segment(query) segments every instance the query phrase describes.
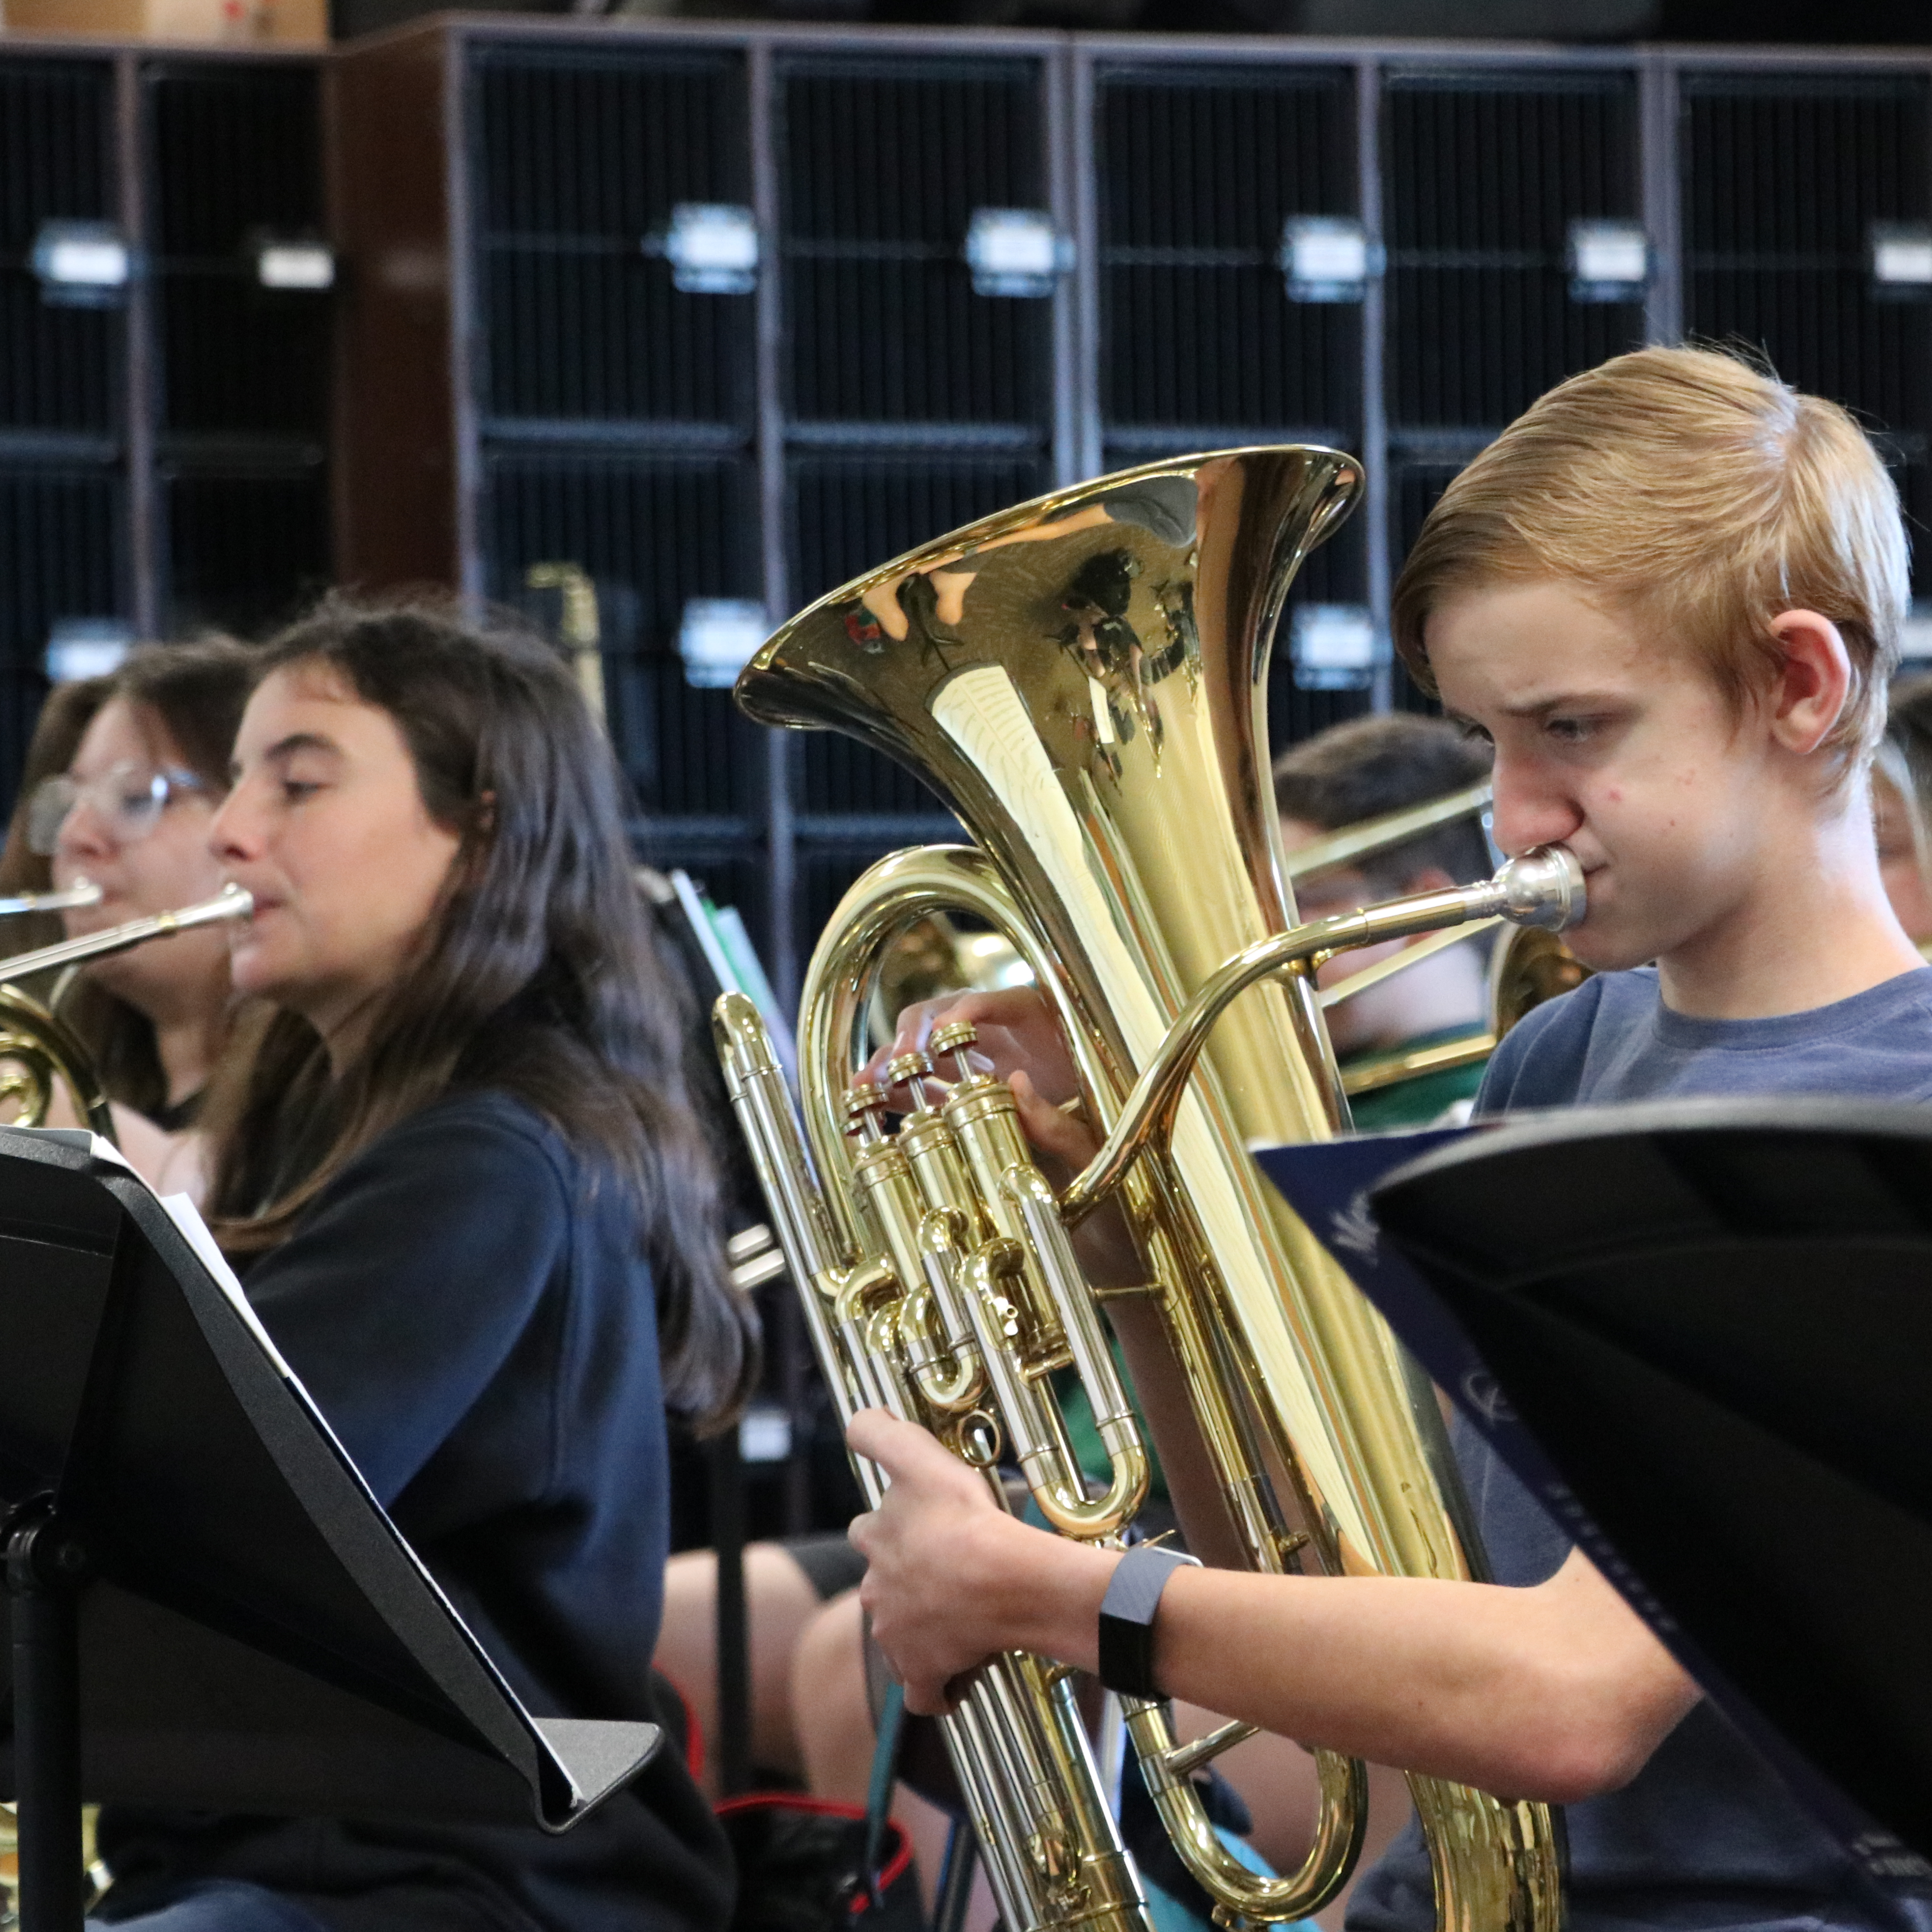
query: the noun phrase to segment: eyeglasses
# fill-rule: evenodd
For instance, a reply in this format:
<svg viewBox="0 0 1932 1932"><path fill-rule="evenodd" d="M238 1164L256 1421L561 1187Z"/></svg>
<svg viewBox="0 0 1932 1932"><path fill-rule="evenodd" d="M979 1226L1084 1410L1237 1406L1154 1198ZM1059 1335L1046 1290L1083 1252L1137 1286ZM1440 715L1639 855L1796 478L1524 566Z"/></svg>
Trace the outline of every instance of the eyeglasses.
<svg viewBox="0 0 1932 1932"><path fill-rule="evenodd" d="M177 768L157 769L136 763L124 761L97 778L83 781L60 773L42 781L31 796L28 811L27 837L32 851L45 856L54 854L63 827L76 806L85 802L92 808L116 845L133 844L154 832L170 804L184 796L204 794L207 788L197 777Z"/></svg>

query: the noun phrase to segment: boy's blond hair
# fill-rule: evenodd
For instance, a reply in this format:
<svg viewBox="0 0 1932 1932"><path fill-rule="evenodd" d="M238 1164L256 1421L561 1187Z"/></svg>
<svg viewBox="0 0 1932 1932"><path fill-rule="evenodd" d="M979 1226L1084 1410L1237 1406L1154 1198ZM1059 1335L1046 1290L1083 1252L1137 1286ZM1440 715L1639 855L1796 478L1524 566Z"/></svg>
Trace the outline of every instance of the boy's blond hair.
<svg viewBox="0 0 1932 1932"><path fill-rule="evenodd" d="M1634 614L1700 658L1738 712L1764 687L1782 653L1768 627L1785 610L1812 609L1838 626L1851 656L1853 682L1844 712L1824 746L1846 770L1864 764L1884 730L1887 688L1909 602L1907 550L1897 492L1872 446L1843 408L1794 390L1733 356L1706 350L1650 348L1621 356L1568 380L1541 398L1454 480L1428 518L1394 588L1392 614L1395 646L1419 683L1432 691L1424 632L1428 616L1449 597L1473 589L1560 580L1615 614Z"/></svg>

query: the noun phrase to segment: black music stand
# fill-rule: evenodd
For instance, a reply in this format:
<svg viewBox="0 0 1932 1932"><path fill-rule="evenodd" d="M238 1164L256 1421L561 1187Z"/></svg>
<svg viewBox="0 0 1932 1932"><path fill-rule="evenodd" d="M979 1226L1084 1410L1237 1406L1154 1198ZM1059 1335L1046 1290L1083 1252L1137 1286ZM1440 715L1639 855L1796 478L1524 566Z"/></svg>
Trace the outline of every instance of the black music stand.
<svg viewBox="0 0 1932 1932"><path fill-rule="evenodd" d="M1882 1882L1924 1890L1932 1870L1898 1843L1932 1853L1932 1658L1924 1636L1932 1587L1932 1112L1856 1101L1793 1097L1670 1102L1541 1114L1453 1137L1400 1165L1403 1136L1262 1153L1262 1162L1466 1414L1813 1809Z"/></svg>
<svg viewBox="0 0 1932 1932"><path fill-rule="evenodd" d="M0 1718L11 1707L12 1747L0 1756L0 1788L18 1793L21 1932L76 1932L82 1923L82 1798L300 1815L454 1817L566 1829L644 1767L660 1742L655 1724L534 1717L525 1710L383 1511L259 1324L197 1221L177 1222L128 1167L86 1133L0 1129L0 1535L5 1552L12 1683L1 1681Z"/></svg>

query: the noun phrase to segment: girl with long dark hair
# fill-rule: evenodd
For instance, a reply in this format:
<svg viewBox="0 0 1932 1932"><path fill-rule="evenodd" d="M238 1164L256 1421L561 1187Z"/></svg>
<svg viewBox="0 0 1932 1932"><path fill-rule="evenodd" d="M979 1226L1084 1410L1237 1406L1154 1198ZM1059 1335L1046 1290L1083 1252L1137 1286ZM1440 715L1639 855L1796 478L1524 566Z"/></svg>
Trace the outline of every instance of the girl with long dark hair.
<svg viewBox="0 0 1932 1932"><path fill-rule="evenodd" d="M232 939L233 982L274 1013L208 1112L214 1145L209 1214L261 1318L384 1504L522 1697L539 1714L653 1718L649 1672L668 1534L665 1406L714 1424L733 1412L753 1368L750 1318L725 1283L712 1162L680 1072L686 1014L655 950L629 868L615 761L569 675L539 641L470 627L439 608L333 603L268 646L235 746L235 787L210 830L224 873L255 895L254 919ZM730 1915L730 1868L716 1826L674 1751L568 1834L418 1822L184 1817L110 1811L100 1838L115 1878L100 1917L161 1932L713 1932Z"/></svg>

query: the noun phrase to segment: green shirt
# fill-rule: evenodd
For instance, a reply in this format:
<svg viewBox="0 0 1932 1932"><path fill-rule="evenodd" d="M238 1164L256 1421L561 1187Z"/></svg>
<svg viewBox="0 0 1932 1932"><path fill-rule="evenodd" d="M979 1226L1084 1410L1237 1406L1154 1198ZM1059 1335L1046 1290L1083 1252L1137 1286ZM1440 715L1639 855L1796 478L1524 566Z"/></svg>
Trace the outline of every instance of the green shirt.
<svg viewBox="0 0 1932 1932"><path fill-rule="evenodd" d="M1400 1081L1362 1094L1351 1102L1354 1125L1360 1132L1382 1132L1429 1125L1457 1102L1475 1097L1487 1065L1484 1059ZM1341 1063L1345 1074L1383 1064L1419 1049L1474 1036L1485 1030L1479 1026L1450 1027L1418 1036L1394 1048L1352 1057Z"/></svg>

